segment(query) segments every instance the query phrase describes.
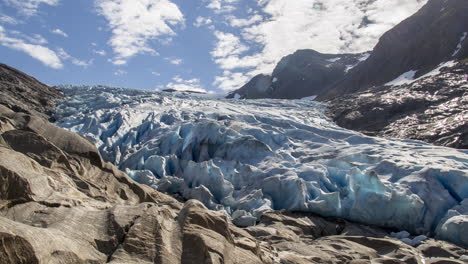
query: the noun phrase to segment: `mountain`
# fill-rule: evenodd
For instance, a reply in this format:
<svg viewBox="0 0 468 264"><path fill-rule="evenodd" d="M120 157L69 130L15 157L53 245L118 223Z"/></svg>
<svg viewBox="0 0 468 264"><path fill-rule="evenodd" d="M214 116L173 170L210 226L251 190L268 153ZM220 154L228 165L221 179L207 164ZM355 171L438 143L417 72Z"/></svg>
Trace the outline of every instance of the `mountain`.
<svg viewBox="0 0 468 264"><path fill-rule="evenodd" d="M354 67L366 58L369 54L342 54L338 55L328 54L322 54L313 50L298 50L293 54L282 58L274 70L271 76L267 75L257 75L249 82L241 88L230 93L226 98L253 99L266 98L295 99L322 94L333 84L338 80L344 77L349 70Z"/></svg>
<svg viewBox="0 0 468 264"><path fill-rule="evenodd" d="M329 102L328 113L339 126L359 131L372 136L415 139L439 145L462 149L468 149L468 95L467 90L468 60L457 63L449 63L427 75L414 80L409 80L403 84L395 86L381 86L373 87L363 91L341 96Z"/></svg>
<svg viewBox="0 0 468 264"><path fill-rule="evenodd" d="M319 96L318 100L329 100L329 116L342 127L360 131L370 135L414 139L445 146L464 149L468 149L468 122L466 117L468 101L467 87L468 63L468 1L448 0L446 1L431 1L418 12L385 34L381 39L368 59L354 69L343 79L326 93Z"/></svg>
<svg viewBox="0 0 468 264"><path fill-rule="evenodd" d="M317 62L316 57L302 55L300 51L288 57L297 59L284 59L277 68L284 68L282 72L301 72L296 76L290 74L275 79L279 87L271 88L272 77L266 76L256 77L242 88L232 93L229 97L248 98L297 98L316 95L318 101L326 102L329 107L328 115L342 127L359 131L372 136L394 137L420 140L439 145L457 148L468 148L468 127L465 114L467 110L466 85L468 47L468 2L464 0L451 0L441 1L431 0L416 13L383 35L368 58L362 56L363 60L345 74L333 75L319 67L309 72L301 71L309 61ZM331 77L326 86L308 84L304 88L297 81L309 76L314 80ZM307 93L299 94L293 92L296 88ZM279 96L274 91L286 91ZM323 58L322 63L330 59ZM317 53L308 51L320 57ZM259 89L265 92L258 93Z"/></svg>
<svg viewBox="0 0 468 264"><path fill-rule="evenodd" d="M381 86L397 78L403 74L411 72L414 78L420 77L448 61L455 60L460 60L468 57L468 41L465 41L468 33L468 2L464 0L431 0L415 14L402 22L383 35L367 60L353 69L342 79L324 93L319 95L318 99L324 101L359 91L362 91L374 86Z"/></svg>

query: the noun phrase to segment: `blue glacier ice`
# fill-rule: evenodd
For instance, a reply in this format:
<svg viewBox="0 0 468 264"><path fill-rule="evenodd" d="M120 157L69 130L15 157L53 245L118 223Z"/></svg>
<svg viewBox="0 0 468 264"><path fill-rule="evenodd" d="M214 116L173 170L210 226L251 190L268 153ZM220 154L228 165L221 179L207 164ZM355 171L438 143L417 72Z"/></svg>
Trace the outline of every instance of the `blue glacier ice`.
<svg viewBox="0 0 468 264"><path fill-rule="evenodd" d="M439 147L417 141L374 138L338 127L324 115L325 105L309 100L229 100L190 95L97 86L61 86L67 98L58 105L56 112L57 125L81 134L95 143L106 160L114 163L136 180L159 190L183 199L198 199L211 209L225 212L240 226L252 225L265 211L283 209L312 212L327 216L336 216L359 222L422 234L430 233L451 241L468 246L468 151Z"/></svg>

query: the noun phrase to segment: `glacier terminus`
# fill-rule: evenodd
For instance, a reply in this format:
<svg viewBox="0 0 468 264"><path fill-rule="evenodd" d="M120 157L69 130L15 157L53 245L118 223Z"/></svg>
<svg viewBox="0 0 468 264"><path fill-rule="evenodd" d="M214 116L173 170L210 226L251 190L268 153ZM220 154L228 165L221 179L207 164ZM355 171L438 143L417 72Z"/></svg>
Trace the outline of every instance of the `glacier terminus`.
<svg viewBox="0 0 468 264"><path fill-rule="evenodd" d="M68 98L60 102L55 111L56 125L80 134L95 143L106 161L112 162L136 180L182 200L198 199L210 209L225 212L238 226L252 226L266 211L286 209L293 211L313 212L325 216L335 216L362 223L419 234L428 234L463 245L468 247L468 237L463 236L468 232L468 151L435 146L418 141L369 137L359 133L339 127L326 117L324 104L308 100L282 100L272 99L252 100L220 99L180 93L171 93L96 86L60 86Z"/></svg>

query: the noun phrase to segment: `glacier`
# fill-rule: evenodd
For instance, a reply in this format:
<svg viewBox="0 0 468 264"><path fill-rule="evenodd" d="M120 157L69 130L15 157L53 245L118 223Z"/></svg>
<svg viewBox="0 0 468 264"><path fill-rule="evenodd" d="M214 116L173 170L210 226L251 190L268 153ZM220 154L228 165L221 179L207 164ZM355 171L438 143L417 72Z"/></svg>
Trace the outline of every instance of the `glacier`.
<svg viewBox="0 0 468 264"><path fill-rule="evenodd" d="M224 212L239 226L253 226L265 211L284 209L340 217L353 221L389 228L397 231L406 230L414 234L434 235L468 247L468 151L435 146L417 141L369 137L360 133L340 128L325 116L326 105L308 100L254 100L218 99L181 93L171 93L99 86L59 86L66 96L57 106L55 116L57 125L82 135L95 143L105 160L115 164L135 180L180 199L198 199L211 209Z"/></svg>

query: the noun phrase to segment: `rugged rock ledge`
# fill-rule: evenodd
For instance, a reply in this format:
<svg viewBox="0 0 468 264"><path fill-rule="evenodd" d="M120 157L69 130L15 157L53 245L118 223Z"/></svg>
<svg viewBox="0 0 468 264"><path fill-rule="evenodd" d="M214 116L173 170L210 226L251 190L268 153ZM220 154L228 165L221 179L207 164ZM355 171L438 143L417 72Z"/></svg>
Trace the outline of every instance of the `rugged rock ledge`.
<svg viewBox="0 0 468 264"><path fill-rule="evenodd" d="M338 219L326 219L309 214L299 214L288 212L274 212L265 214L257 226L243 229L234 226L223 214L208 210L199 202L192 200L183 204L168 196L136 183L112 165L103 161L95 146L82 137L55 126L44 119L53 104L53 99L60 97L60 93L33 80L24 86L27 94L18 93L14 100L0 105L0 263L229 263L447 263L464 263L468 254L467 250L445 242L429 239L416 248L388 236L387 231L371 227L351 223ZM2 72L1 80L17 80L29 77L17 71ZM52 95L43 103L46 107L32 107L27 100L37 101L52 90ZM10 93L4 81L0 86L2 98ZM24 105L20 109L13 105Z"/></svg>
<svg viewBox="0 0 468 264"><path fill-rule="evenodd" d="M374 87L359 93L345 95L330 102L329 114L337 124L345 128L360 131L369 135L376 136L402 138L419 140L439 145L462 149L468 149L468 78L468 61L466 60L454 66L441 68L439 73L433 76L424 77L411 83L395 86L385 86Z"/></svg>

